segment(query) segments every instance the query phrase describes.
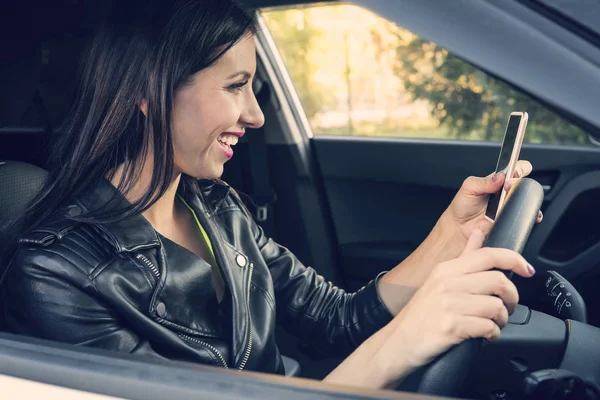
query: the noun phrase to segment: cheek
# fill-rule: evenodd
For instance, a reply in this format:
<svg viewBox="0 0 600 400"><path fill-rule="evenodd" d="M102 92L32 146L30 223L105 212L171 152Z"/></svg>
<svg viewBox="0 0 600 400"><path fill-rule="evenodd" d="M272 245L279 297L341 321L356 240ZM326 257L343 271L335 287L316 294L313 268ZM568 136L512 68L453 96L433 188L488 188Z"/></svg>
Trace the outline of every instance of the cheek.
<svg viewBox="0 0 600 400"><path fill-rule="evenodd" d="M194 147L205 141L210 134L210 115L211 111L209 105L196 98L191 98L180 101L176 106L173 116L172 132L174 145L183 149L187 146Z"/></svg>
<svg viewBox="0 0 600 400"><path fill-rule="evenodd" d="M172 139L174 155L174 162L176 167L186 173L197 162L197 158L203 154L208 146L206 146L208 133L204 124L205 118L203 118L202 113L198 108L187 107L183 107L178 110L173 121L172 128Z"/></svg>
<svg viewBox="0 0 600 400"><path fill-rule="evenodd" d="M210 98L190 100L179 107L174 119L173 130L173 143L175 154L175 163L182 167L191 162L198 163L198 157L204 157L216 143L216 139L220 133L228 130L237 124L239 117L237 112L238 108L232 96L227 93L218 93Z"/></svg>
<svg viewBox="0 0 600 400"><path fill-rule="evenodd" d="M216 137L221 133L231 128L237 124L239 117L237 102L235 97L228 93L222 92L210 99L204 103L200 113L203 126L208 131Z"/></svg>

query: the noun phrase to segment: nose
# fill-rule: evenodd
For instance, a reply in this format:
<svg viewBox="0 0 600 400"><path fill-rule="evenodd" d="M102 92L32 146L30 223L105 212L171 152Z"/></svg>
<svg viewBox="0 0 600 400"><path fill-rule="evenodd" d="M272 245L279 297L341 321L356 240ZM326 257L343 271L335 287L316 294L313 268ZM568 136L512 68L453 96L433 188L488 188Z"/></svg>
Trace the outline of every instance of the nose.
<svg viewBox="0 0 600 400"><path fill-rule="evenodd" d="M246 106L244 108L240 117L240 122L243 126L256 129L262 127L264 123L264 115L253 91L249 89L247 96Z"/></svg>

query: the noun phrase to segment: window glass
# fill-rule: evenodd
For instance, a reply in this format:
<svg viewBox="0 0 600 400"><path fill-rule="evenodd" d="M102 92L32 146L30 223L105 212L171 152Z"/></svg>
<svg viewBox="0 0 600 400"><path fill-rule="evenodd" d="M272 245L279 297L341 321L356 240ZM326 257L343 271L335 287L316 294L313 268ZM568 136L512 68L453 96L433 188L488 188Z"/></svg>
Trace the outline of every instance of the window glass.
<svg viewBox="0 0 600 400"><path fill-rule="evenodd" d="M525 141L531 143L574 144L589 145L588 135L539 103L430 42L360 7L342 4L283 9L263 10L262 15L276 43L289 72L315 135L325 134L498 141L502 139L509 114L513 111L525 111L530 114Z"/></svg>

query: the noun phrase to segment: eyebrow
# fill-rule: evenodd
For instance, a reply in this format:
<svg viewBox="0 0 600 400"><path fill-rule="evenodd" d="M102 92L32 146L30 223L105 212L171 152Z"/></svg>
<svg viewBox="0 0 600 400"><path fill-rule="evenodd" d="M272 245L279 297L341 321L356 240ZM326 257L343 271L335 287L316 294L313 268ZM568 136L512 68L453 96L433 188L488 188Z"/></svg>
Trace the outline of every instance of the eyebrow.
<svg viewBox="0 0 600 400"><path fill-rule="evenodd" d="M240 75L242 75L245 79L249 79L251 76L251 74L249 72L245 71L239 71L228 77L227 79L231 79L235 78Z"/></svg>

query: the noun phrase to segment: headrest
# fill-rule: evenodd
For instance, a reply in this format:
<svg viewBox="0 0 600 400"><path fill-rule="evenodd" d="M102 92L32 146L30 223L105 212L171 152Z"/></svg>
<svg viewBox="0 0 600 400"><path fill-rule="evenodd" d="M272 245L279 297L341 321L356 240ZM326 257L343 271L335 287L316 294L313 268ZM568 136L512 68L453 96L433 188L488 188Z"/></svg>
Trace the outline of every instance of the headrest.
<svg viewBox="0 0 600 400"><path fill-rule="evenodd" d="M16 161L0 161L0 221L5 221L23 212L26 206L37 194L42 187L47 175L47 171L36 166L22 162Z"/></svg>

